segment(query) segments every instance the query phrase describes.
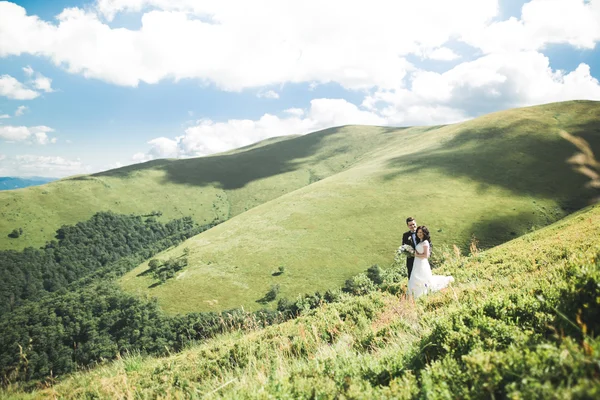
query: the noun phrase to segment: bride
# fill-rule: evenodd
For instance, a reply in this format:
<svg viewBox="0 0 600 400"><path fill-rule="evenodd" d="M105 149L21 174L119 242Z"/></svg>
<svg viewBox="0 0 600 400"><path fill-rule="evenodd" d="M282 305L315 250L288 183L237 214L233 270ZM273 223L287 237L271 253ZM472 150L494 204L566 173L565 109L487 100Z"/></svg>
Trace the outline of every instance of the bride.
<svg viewBox="0 0 600 400"><path fill-rule="evenodd" d="M447 287L449 283L455 281L452 276L433 275L429 263L428 258L430 255L430 235L427 226L418 226L416 234L420 242L415 246L415 259L413 269L408 284L408 293L416 298L424 294L440 290Z"/></svg>

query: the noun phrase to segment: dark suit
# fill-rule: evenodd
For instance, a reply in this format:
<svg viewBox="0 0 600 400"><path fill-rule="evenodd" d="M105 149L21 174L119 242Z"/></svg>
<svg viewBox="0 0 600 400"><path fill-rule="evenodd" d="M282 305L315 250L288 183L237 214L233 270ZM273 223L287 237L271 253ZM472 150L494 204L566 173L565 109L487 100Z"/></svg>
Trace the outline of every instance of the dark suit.
<svg viewBox="0 0 600 400"><path fill-rule="evenodd" d="M416 235L415 231L414 237L414 241L413 238L412 232L408 231L403 234L402 239L402 244L406 244L411 246L414 249L417 244L419 243L419 239ZM414 256L408 256L407 259L407 264L408 278L410 279L415 259Z"/></svg>

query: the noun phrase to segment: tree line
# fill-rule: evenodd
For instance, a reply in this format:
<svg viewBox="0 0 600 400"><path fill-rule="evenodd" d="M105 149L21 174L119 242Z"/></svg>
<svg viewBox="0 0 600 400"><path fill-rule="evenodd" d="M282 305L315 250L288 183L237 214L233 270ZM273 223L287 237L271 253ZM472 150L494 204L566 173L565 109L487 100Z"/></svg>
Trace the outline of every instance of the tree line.
<svg viewBox="0 0 600 400"><path fill-rule="evenodd" d="M189 217L173 220L163 224L155 219L132 215L120 215L110 212L101 212L96 214L89 220L70 226L66 225L57 230L55 238L40 249L29 247L20 252L12 250L0 251L0 313L10 312L17 307L25 300L35 300L47 292L54 292L123 258L137 254L147 259L157 252L176 244L216 224L216 222L200 227Z"/></svg>

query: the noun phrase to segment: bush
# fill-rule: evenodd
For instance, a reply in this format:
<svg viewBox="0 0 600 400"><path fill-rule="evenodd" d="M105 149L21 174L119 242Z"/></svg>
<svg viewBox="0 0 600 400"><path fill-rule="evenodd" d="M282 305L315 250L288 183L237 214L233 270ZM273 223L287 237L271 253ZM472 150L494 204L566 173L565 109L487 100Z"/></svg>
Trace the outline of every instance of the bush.
<svg viewBox="0 0 600 400"><path fill-rule="evenodd" d="M376 290L376 285L365 273L361 273L354 277L347 280L343 289L343 291L354 295L363 295L371 292Z"/></svg>
<svg viewBox="0 0 600 400"><path fill-rule="evenodd" d="M15 228L9 235L8 233L8 237L13 238L17 238L21 236L23 232L23 229L21 228Z"/></svg>
<svg viewBox="0 0 600 400"><path fill-rule="evenodd" d="M376 264L372 266L367 270L367 275L369 279L375 283L377 285L381 285L384 281L384 271Z"/></svg>
<svg viewBox="0 0 600 400"><path fill-rule="evenodd" d="M272 285L270 289L265 295L263 299L264 302L270 302L276 299L280 289L280 287L277 283L277 285Z"/></svg>

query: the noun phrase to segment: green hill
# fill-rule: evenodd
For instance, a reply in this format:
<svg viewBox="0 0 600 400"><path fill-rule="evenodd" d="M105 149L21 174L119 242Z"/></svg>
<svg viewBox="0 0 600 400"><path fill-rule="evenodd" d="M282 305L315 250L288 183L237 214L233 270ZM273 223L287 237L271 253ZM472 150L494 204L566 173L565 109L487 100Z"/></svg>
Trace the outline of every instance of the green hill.
<svg viewBox="0 0 600 400"><path fill-rule="evenodd" d="M299 137L294 136L271 139L223 154L206 157L181 160L156 160L95 174L66 178L46 185L0 193L0 249L21 249L29 246L38 247L53 239L53 233L63 225L86 220L99 211L111 211L124 214L148 214L154 211L163 212L163 221L190 215L199 224L226 219L244 212L249 209L350 167L367 152L394 138L390 135L374 138L369 134L379 128L366 127L347 130L334 128ZM8 234L19 227L24 233L17 239L8 238Z"/></svg>
<svg viewBox="0 0 600 400"><path fill-rule="evenodd" d="M451 288L414 301L404 298L406 283L385 283L366 296L344 296L283 324L256 330L249 320L242 329L210 340L177 354L162 358L130 356L88 372L77 373L61 382L33 393L23 393L14 388L0 394L7 398L262 398L432 398L597 398L600 391L599 366L600 362L600 244L595 239L600 236L600 209L599 205L574 214L555 224L489 250L466 257L448 256L439 272L455 276L456 282Z"/></svg>
<svg viewBox="0 0 600 400"><path fill-rule="evenodd" d="M431 228L435 252L456 244L465 251L474 235L481 248L488 248L549 224L585 206L594 193L585 187L586 178L575 172L566 161L577 149L558 134L561 129L586 139L598 154L600 147L600 102L574 101L498 112L459 124L434 127L417 127L402 129L351 126L315 133L235 154L240 163L211 172L199 165L222 165L228 157L206 158L168 164L169 183L200 185L214 184L225 189L233 210L231 219L160 255L158 259L180 256L187 247L189 263L175 278L159 286L146 271L146 262L122 278L121 285L128 292L157 297L164 310L171 313L219 310L241 307L251 311L265 306L258 302L274 284L280 287L279 297L294 298L300 293L310 293L341 286L346 279L376 263L385 267L391 264L405 226L404 219L410 215ZM254 208L242 206L250 197L250 187L282 191L253 201ZM291 178L304 173L295 191L280 190L274 183ZM275 273L281 265L286 269L283 274Z"/></svg>

